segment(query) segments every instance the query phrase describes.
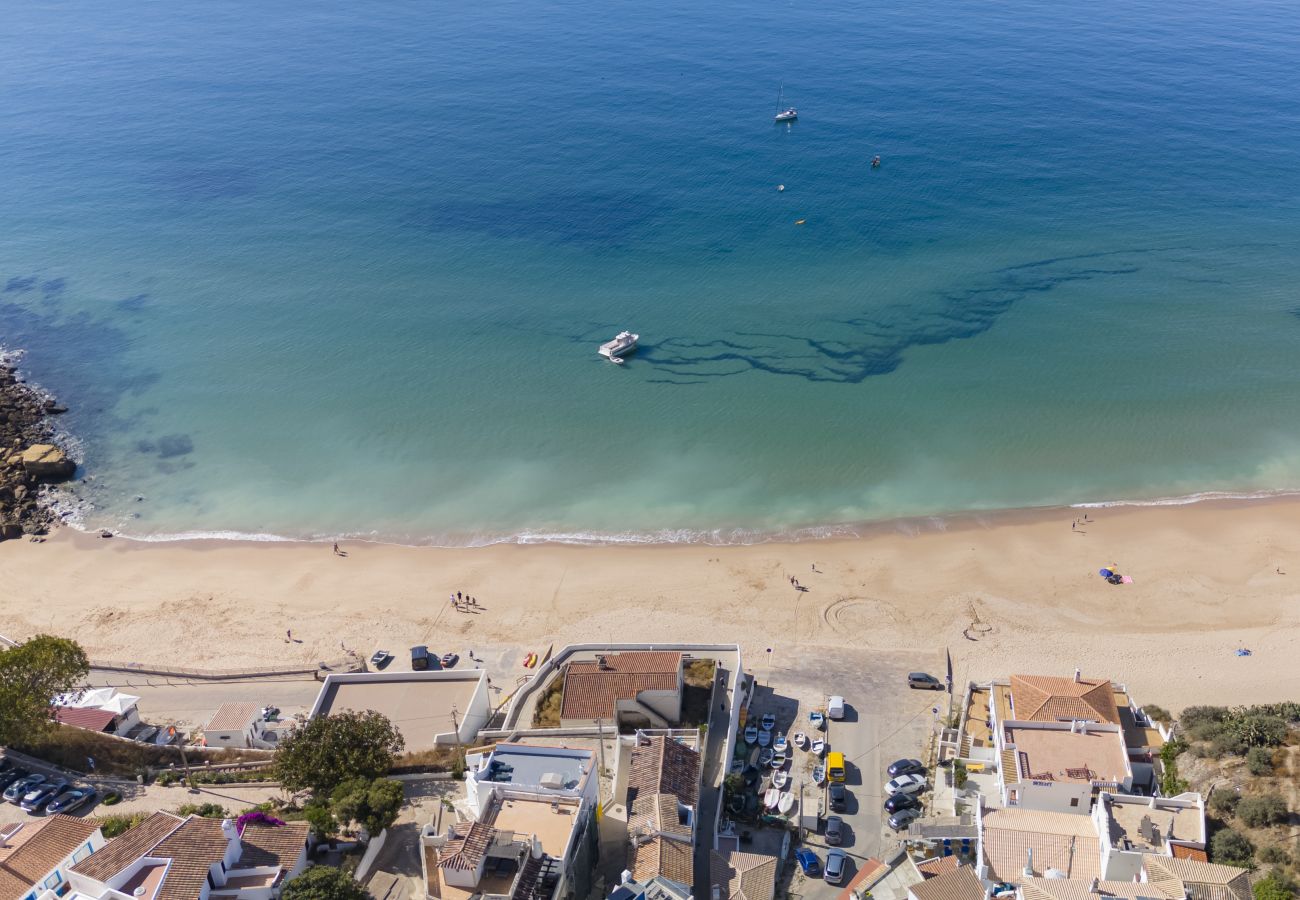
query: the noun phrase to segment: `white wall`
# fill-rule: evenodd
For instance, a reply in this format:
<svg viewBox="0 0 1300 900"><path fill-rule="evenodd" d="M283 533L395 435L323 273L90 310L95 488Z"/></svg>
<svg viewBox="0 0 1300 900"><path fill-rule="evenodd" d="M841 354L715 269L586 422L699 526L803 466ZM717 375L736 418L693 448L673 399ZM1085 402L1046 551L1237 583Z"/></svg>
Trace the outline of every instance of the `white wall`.
<svg viewBox="0 0 1300 900"><path fill-rule="evenodd" d="M1007 785L1007 803L1018 808L1085 815L1090 813L1092 788L1090 784L1066 782L1031 781L1025 780ZM1010 798L1013 790L1017 799L1013 804Z"/></svg>

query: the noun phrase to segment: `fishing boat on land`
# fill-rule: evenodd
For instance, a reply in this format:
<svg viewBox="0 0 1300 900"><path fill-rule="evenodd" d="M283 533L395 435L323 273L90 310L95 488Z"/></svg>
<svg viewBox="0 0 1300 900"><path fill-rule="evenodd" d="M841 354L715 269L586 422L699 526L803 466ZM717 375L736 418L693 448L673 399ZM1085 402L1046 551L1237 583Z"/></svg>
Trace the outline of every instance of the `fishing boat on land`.
<svg viewBox="0 0 1300 900"><path fill-rule="evenodd" d="M772 783L774 787L782 790L788 785L790 776L785 770L777 770L773 776Z"/></svg>
<svg viewBox="0 0 1300 900"><path fill-rule="evenodd" d="M824 765L820 764L813 768L812 776L814 783L819 786L825 783L826 775L826 769Z"/></svg>
<svg viewBox="0 0 1300 900"><path fill-rule="evenodd" d="M770 765L774 757L774 753L770 747L764 747L760 752L758 761L760 766L766 766Z"/></svg>
<svg viewBox="0 0 1300 900"><path fill-rule="evenodd" d="M781 793L779 789L772 788L764 793L763 804L766 809L776 809L779 803Z"/></svg>
<svg viewBox="0 0 1300 900"><path fill-rule="evenodd" d="M812 742L811 751L816 757L821 757L825 751L826 745L825 740L818 738Z"/></svg>
<svg viewBox="0 0 1300 900"><path fill-rule="evenodd" d="M761 719L761 727L762 729L770 732L775 727L776 721L775 715L771 713L765 713Z"/></svg>
<svg viewBox="0 0 1300 900"><path fill-rule="evenodd" d="M772 735L770 731L764 729L759 731L756 737L758 745L761 747L767 748L771 742Z"/></svg>
<svg viewBox="0 0 1300 900"><path fill-rule="evenodd" d="M775 752L782 754L785 754L788 750L788 742L785 733L778 733L775 738L772 745Z"/></svg>
<svg viewBox="0 0 1300 900"><path fill-rule="evenodd" d="M796 747L806 750L808 747L808 739L806 734L801 731L797 731L793 736L793 742Z"/></svg>
<svg viewBox="0 0 1300 900"><path fill-rule="evenodd" d="M825 727L825 715L820 711L814 710L809 713L809 721L813 728L819 730L823 730Z"/></svg>
<svg viewBox="0 0 1300 900"><path fill-rule="evenodd" d="M793 808L795 804L795 796L790 792L781 792L778 797L777 810L784 815L789 813Z"/></svg>
<svg viewBox="0 0 1300 900"><path fill-rule="evenodd" d="M757 742L758 738L758 729L753 723L746 725L744 732L744 739L746 743L753 744Z"/></svg>

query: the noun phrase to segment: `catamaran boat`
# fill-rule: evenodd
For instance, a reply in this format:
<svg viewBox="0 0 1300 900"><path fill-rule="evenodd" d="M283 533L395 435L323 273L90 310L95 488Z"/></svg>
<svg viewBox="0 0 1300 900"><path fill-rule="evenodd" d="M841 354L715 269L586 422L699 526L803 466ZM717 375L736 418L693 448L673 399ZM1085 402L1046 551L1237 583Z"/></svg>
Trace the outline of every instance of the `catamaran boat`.
<svg viewBox="0 0 1300 900"><path fill-rule="evenodd" d="M751 723L746 725L744 732L744 738L745 742L752 744L756 743L758 739L758 728L753 724Z"/></svg>
<svg viewBox="0 0 1300 900"><path fill-rule="evenodd" d="M600 345L597 353L613 362L622 363L621 357L635 350L639 339L639 335L626 331L622 331L612 340Z"/></svg>
<svg viewBox="0 0 1300 900"><path fill-rule="evenodd" d="M772 745L775 752L781 754L785 754L788 749L788 742L785 733L778 733L775 738Z"/></svg>

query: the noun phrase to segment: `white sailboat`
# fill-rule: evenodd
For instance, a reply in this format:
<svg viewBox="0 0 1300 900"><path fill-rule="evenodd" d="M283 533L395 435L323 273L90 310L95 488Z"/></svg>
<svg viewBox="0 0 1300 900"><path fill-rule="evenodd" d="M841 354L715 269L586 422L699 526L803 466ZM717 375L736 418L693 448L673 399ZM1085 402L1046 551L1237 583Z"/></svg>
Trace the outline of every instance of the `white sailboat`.
<svg viewBox="0 0 1300 900"><path fill-rule="evenodd" d="M795 121L798 116L797 110L793 107L787 107L783 108L783 83L778 95L778 101L774 121L778 123Z"/></svg>

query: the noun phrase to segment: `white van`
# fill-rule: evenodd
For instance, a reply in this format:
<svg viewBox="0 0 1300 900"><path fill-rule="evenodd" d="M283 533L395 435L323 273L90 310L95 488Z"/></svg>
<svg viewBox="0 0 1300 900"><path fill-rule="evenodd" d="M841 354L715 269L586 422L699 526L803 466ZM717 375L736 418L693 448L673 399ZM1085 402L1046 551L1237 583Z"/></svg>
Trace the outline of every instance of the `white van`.
<svg viewBox="0 0 1300 900"><path fill-rule="evenodd" d="M835 695L829 698L827 713L829 718L833 720L839 720L843 719L845 712L845 702L842 696Z"/></svg>

